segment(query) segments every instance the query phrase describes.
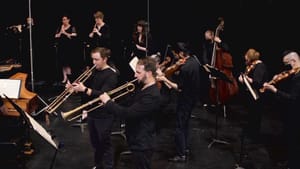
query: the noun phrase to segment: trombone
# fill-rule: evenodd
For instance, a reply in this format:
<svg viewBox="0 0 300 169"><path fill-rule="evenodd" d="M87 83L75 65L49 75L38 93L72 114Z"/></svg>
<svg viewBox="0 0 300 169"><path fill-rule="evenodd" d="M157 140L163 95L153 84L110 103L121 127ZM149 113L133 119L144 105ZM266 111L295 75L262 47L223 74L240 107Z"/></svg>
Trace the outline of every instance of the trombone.
<svg viewBox="0 0 300 169"><path fill-rule="evenodd" d="M66 88L61 94L56 97L54 101L49 104L44 110L50 114L53 113L66 99L75 91L71 88ZM96 67L96 65L92 65L94 66L89 69L85 70L75 81L75 82L80 83L80 82L83 83L90 77L93 71Z"/></svg>
<svg viewBox="0 0 300 169"><path fill-rule="evenodd" d="M135 87L134 82L138 80L136 79L133 80L122 85L112 90L107 92L108 95L112 97L112 100L115 100L135 90ZM82 117L82 113L71 118L70 118L74 113L87 107L88 106L92 105L95 103L100 101L100 98L98 97L78 107L66 112L61 112L61 115L64 120L71 121L80 117L81 115ZM104 105L102 102L97 105L93 107L88 110L86 110L87 113L92 111L103 106ZM118 94L116 93L120 93L118 95L114 96L111 95Z"/></svg>

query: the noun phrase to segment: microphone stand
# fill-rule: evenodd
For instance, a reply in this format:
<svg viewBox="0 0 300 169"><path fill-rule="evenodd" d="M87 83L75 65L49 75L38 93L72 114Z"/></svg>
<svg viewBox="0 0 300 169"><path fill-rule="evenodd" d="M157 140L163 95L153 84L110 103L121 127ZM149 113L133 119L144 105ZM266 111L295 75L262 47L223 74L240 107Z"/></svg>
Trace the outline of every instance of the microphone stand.
<svg viewBox="0 0 300 169"><path fill-rule="evenodd" d="M31 89L33 93L35 91L34 86L34 82L33 65L33 55L32 34L32 30L33 20L31 14L31 0L28 0L28 14L29 14L28 16L31 20L29 26L29 45L30 51L29 49L30 53L30 63L31 79ZM42 101L43 103L47 103L38 95L37 94L38 99ZM40 113L34 114L36 113L32 113L35 115L39 114Z"/></svg>

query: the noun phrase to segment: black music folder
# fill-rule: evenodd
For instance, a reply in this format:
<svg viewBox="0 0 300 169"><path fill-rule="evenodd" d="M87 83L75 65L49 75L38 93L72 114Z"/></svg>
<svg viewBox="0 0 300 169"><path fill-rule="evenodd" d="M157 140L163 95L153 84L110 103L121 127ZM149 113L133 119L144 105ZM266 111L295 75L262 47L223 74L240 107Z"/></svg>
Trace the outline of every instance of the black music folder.
<svg viewBox="0 0 300 169"><path fill-rule="evenodd" d="M51 135L46 131L44 127L43 127L33 118L30 115L24 111L15 103L8 97L4 94L4 95L8 101L12 104L15 109L20 113L21 117L23 117L29 128L33 129L41 136L51 145L56 149L58 149L58 144L53 140Z"/></svg>

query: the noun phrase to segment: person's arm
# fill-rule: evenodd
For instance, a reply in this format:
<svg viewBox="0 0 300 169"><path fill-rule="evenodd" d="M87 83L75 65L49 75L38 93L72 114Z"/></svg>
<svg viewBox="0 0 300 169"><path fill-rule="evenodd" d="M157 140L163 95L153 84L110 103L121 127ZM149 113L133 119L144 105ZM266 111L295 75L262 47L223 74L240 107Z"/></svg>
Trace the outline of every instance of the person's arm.
<svg viewBox="0 0 300 169"><path fill-rule="evenodd" d="M2 114L8 114L8 109L4 104L3 100L1 98L0 101L0 114L4 115Z"/></svg>
<svg viewBox="0 0 300 169"><path fill-rule="evenodd" d="M178 87L177 83L173 82L167 78L163 75L159 75L161 76L157 76L156 79L159 81L161 81L165 83L167 87L168 86L170 88L172 88L176 90L179 90Z"/></svg>
<svg viewBox="0 0 300 169"><path fill-rule="evenodd" d="M74 26L72 26L71 31L70 33L69 33L64 30L62 30L61 34L64 34L65 35L70 39L77 36L76 30Z"/></svg>
<svg viewBox="0 0 300 169"><path fill-rule="evenodd" d="M298 99L300 98L300 75L297 75L299 76L291 81L291 86L289 90L288 90L289 92L284 91L275 87L275 86L271 84L266 83L265 82L263 86L265 90L268 90L275 94L276 98L278 99L282 99L286 102L290 103L294 102Z"/></svg>
<svg viewBox="0 0 300 169"><path fill-rule="evenodd" d="M112 100L110 98L107 94L108 93L103 93L105 94L99 95L100 99L110 111L120 117L123 117L127 119L136 118L138 118L154 112L152 110L157 107L160 103L160 99L159 96L153 95L149 93L145 94L136 100L135 101L132 105L128 107L122 106L116 103Z"/></svg>
<svg viewBox="0 0 300 169"><path fill-rule="evenodd" d="M60 38L61 34L61 29L57 29L55 34L55 38Z"/></svg>
<svg viewBox="0 0 300 169"><path fill-rule="evenodd" d="M92 30L89 34L89 37L92 38L94 37L94 33L97 31L98 31L96 27L96 22Z"/></svg>

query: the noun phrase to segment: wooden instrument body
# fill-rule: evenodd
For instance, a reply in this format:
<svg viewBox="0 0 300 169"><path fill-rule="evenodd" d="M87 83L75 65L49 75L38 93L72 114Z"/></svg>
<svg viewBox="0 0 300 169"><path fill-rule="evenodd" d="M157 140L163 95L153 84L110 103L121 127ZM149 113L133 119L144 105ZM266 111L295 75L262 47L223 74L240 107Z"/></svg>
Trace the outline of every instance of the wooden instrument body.
<svg viewBox="0 0 300 169"><path fill-rule="evenodd" d="M230 53L226 51L225 51L221 48L217 47L217 44L214 40L213 52L211 53L213 53L211 61L211 65L226 75L227 77L232 83L230 83L221 79L218 79L218 77L210 77L211 79L211 85L209 91L209 95L210 99L213 104L225 104L233 95L237 94L238 90L238 85L236 80L233 75L232 70L233 66L232 57ZM224 21L225 20L221 19L220 23L216 29L215 34L215 36L219 37L219 33L224 27Z"/></svg>
<svg viewBox="0 0 300 169"><path fill-rule="evenodd" d="M216 51L216 63L215 67L225 74L232 83L223 80L218 78L214 79L215 87L211 87L209 91L210 98L212 103L216 104L218 102L222 104L224 104L229 101L230 98L238 93L238 84L236 80L233 75L232 71L233 65L232 61L232 57L229 52L225 52L220 49ZM217 99L218 96L218 101Z"/></svg>
<svg viewBox="0 0 300 169"><path fill-rule="evenodd" d="M20 95L19 99L13 99L14 102L19 106L26 112L29 113L31 113L36 110L38 105L38 101L37 94L26 89L25 85L27 77L27 74L25 73L17 73L10 77L10 79L17 79L21 80L21 84ZM14 107L10 104L8 100L4 99L4 104L8 109L9 114L5 114L3 115L10 116L14 116L16 117L20 116L20 113L16 111Z"/></svg>

